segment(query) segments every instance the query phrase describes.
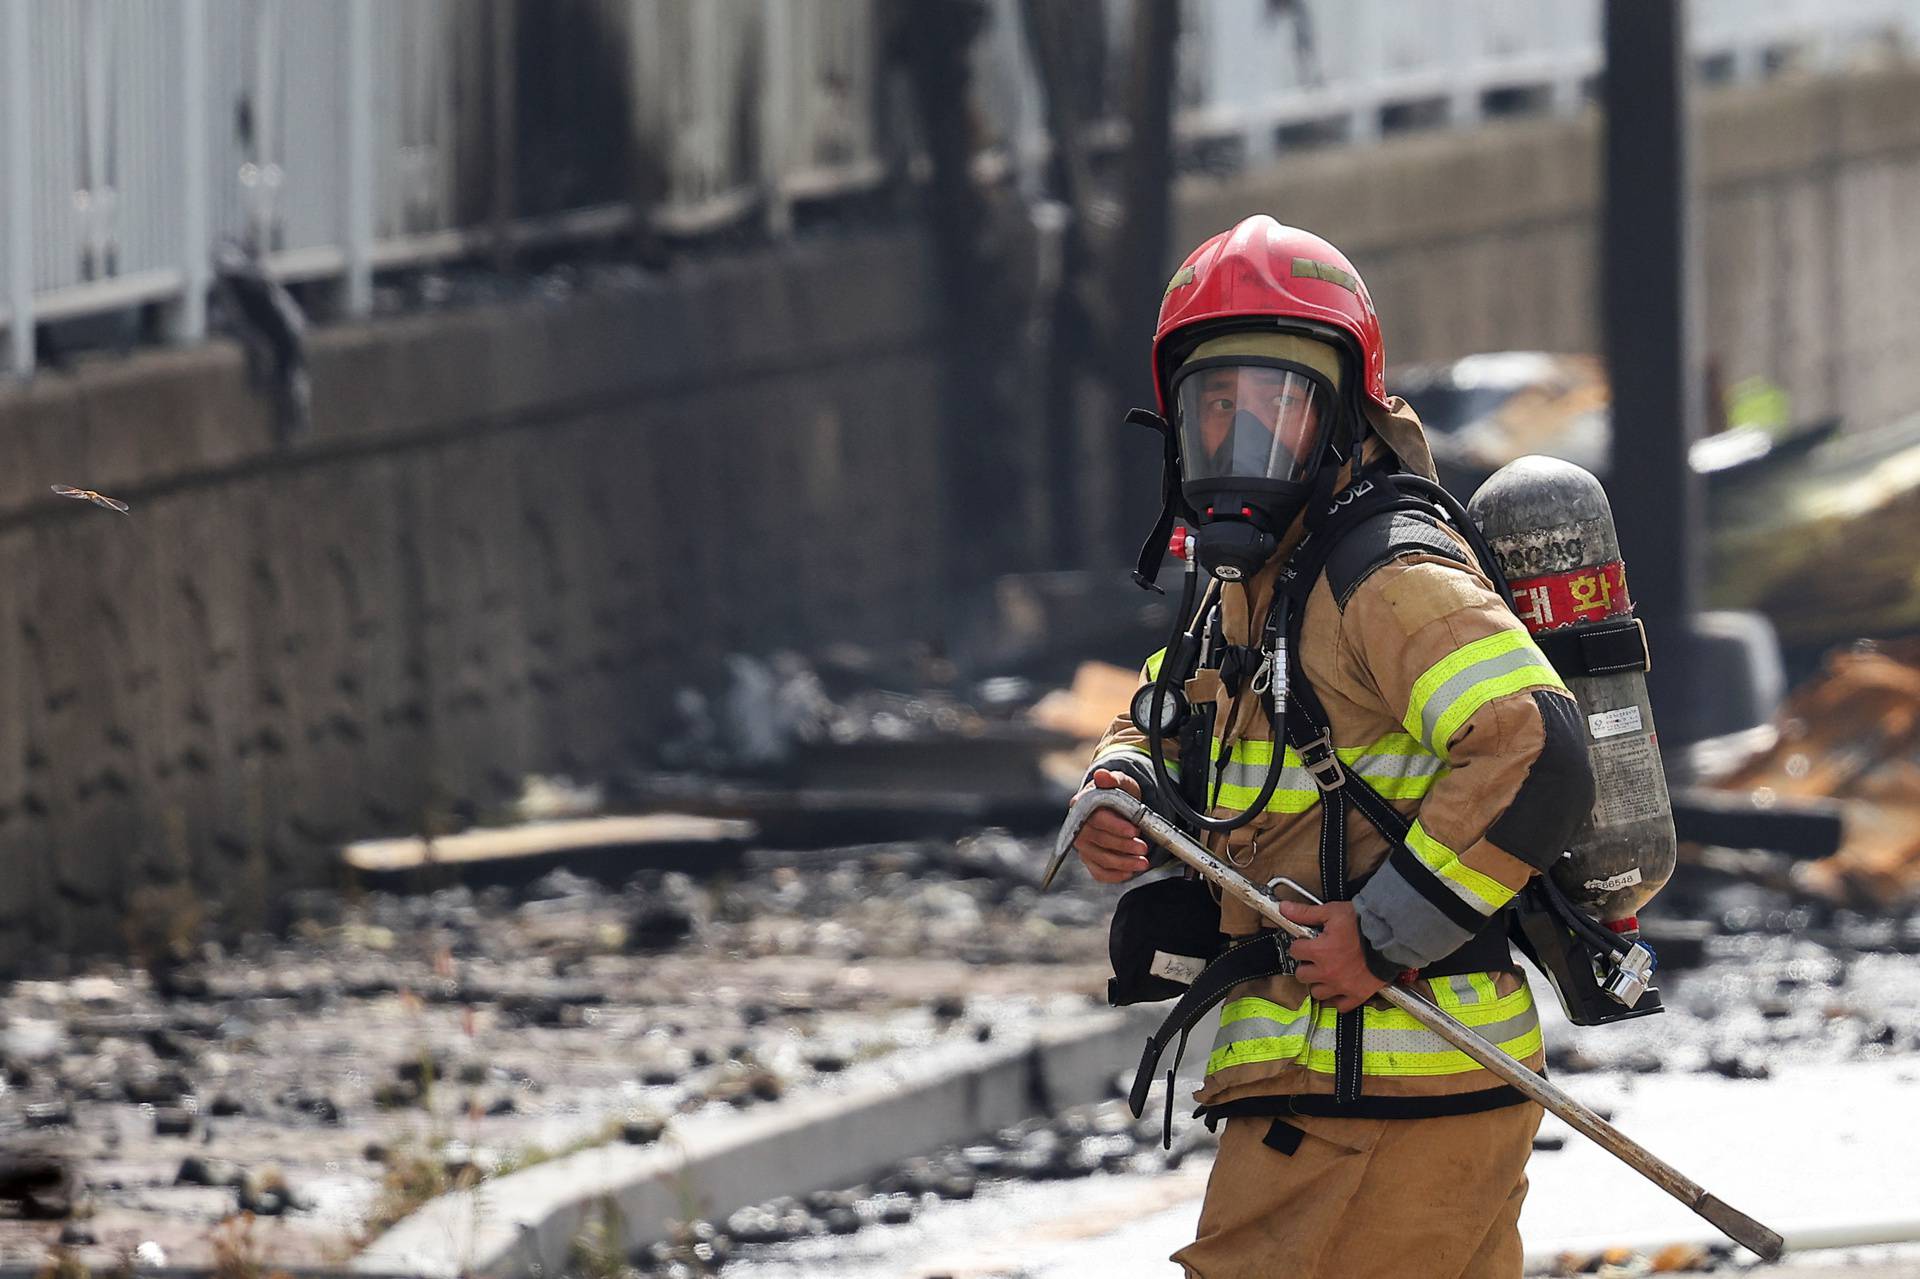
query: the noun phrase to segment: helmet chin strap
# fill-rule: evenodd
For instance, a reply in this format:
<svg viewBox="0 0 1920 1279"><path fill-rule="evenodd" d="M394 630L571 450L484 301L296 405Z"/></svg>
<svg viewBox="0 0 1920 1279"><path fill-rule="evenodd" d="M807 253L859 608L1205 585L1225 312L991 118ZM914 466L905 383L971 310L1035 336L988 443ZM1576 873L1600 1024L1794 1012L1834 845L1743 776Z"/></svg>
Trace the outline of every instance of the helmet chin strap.
<svg viewBox="0 0 1920 1279"><path fill-rule="evenodd" d="M1357 467L1349 473L1345 460L1336 459L1332 465L1324 466L1316 479L1313 494L1308 511L1312 512L1324 509L1333 496L1350 481L1357 472Z"/></svg>
<svg viewBox="0 0 1920 1279"><path fill-rule="evenodd" d="M1184 517L1190 525L1196 522L1181 493L1177 436L1170 423L1158 414L1143 408L1133 408L1126 413L1125 422L1146 426L1161 434L1163 448L1162 507L1160 514L1142 546L1132 576L1137 586L1158 593L1164 593L1155 581L1168 553L1169 539L1177 519Z"/></svg>
<svg viewBox="0 0 1920 1279"><path fill-rule="evenodd" d="M1348 390L1346 407L1348 456L1345 460L1353 464L1352 476L1357 478L1363 465L1365 445L1371 426L1367 413L1367 401L1356 385L1351 385Z"/></svg>

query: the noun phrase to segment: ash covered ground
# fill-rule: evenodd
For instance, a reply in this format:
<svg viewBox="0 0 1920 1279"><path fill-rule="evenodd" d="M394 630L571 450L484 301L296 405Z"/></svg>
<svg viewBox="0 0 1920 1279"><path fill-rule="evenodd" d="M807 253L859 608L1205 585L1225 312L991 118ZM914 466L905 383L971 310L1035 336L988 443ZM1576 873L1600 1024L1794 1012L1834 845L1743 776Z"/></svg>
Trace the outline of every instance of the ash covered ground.
<svg viewBox="0 0 1920 1279"><path fill-rule="evenodd" d="M754 852L730 881L643 872L615 889L557 870L520 892L452 887L417 896L307 896L288 936L252 938L159 974L108 964L61 980L17 981L0 997L0 1265L37 1264L62 1242L98 1268L147 1246L174 1265L206 1265L233 1242L219 1224L242 1209L256 1216L249 1248L282 1264L331 1265L421 1197L594 1141L655 1141L676 1116L700 1107L759 1107L832 1082L852 1062L997 1034L1064 1006L1081 1010L1102 986L1104 895L1084 882L1041 898L1034 889L1042 848L989 831L957 842L892 844L820 853Z"/></svg>
<svg viewBox="0 0 1920 1279"><path fill-rule="evenodd" d="M691 1109L764 1107L834 1083L853 1062L994 1035L1097 1001L1104 980L1105 917L1115 895L1072 871L1045 897L1034 888L1044 844L989 830L967 838L803 852L757 851L726 881L642 871L615 888L558 870L520 891L450 887L419 895L309 896L287 936L253 938L158 974L109 964L58 980L18 981L1 998L0 1265L36 1265L65 1245L98 1270L128 1256L197 1266L249 1251L283 1265L344 1265L356 1246L424 1197L597 1141L655 1142ZM1787 1065L1920 1058L1920 916L1841 911L1803 896L1686 866L1650 913L1666 940L1663 1017L1581 1030L1549 1022L1550 1066L1562 1080L1699 1073L1755 1082L1752 1105L1765 1111L1764 1080ZM1157 1122L1137 1122L1114 1101L1037 1121L880 1172L872 1181L686 1225L676 1240L633 1256L599 1257L585 1240L579 1269L690 1276L717 1270L763 1276L879 1274L972 1200L1005 1217L1033 1182L1097 1181L1147 1197L1207 1143L1202 1127L1185 1122L1172 1153L1160 1150ZM231 1219L251 1212L250 1236Z"/></svg>
<svg viewBox="0 0 1920 1279"><path fill-rule="evenodd" d="M1543 978L1533 978L1547 1028L1550 1072L1560 1084L1610 1115L1682 1079L1739 1081L1738 1088L1713 1090L1714 1104L1736 1108L1755 1134L1791 1120L1768 1080L1826 1069L1838 1081L1875 1063L1920 1062L1920 916L1846 911L1794 893L1683 865L1665 894L1646 913L1667 937L1667 965L1659 979L1667 1012L1606 1027L1567 1026ZM752 1279L853 1279L964 1273L976 1279L1065 1276L1085 1262L1118 1279L1172 1272L1162 1258L1187 1238L1205 1177L1207 1136L1198 1122L1178 1119L1173 1151L1160 1151L1157 1090L1144 1122L1131 1125L1117 1101L1062 1117L1042 1133L1036 1126L1001 1134L995 1142L941 1154L949 1161L985 1163L978 1205L935 1204L910 1225L882 1226L840 1239L818 1227L782 1244L735 1246L727 1272ZM1753 1260L1727 1247L1686 1245L1636 1255L1629 1249L1579 1251L1555 1262L1552 1273L1628 1275L1744 1271ZM1866 1214L1896 1212L1917 1185L1877 1182L1864 1166L1840 1190ZM1547 1219L1582 1219L1631 1239L1636 1219L1610 1210L1611 1186L1596 1199L1540 1214ZM1537 1143L1536 1161L1604 1155L1576 1149L1583 1139L1549 1118ZM1016 1150L1076 1149L1084 1154L1017 1177L994 1165ZM1685 1159L1693 1133L1669 1127L1628 1134L1698 1170L1699 1152ZM644 1274L688 1275L687 1252L661 1246L645 1257ZM1897 1259L1870 1258L1862 1275L1920 1275L1920 1259L1909 1250ZM1784 1185L1771 1208L1807 1202L1807 1188ZM1555 1177L1536 1167L1536 1196L1555 1193ZM790 1201L768 1206L753 1222L794 1209ZM1778 1273L1797 1274L1817 1261L1787 1262ZM1818 1135L1801 1132L1792 1139L1795 1151ZM1788 1181L1795 1158L1778 1160Z"/></svg>

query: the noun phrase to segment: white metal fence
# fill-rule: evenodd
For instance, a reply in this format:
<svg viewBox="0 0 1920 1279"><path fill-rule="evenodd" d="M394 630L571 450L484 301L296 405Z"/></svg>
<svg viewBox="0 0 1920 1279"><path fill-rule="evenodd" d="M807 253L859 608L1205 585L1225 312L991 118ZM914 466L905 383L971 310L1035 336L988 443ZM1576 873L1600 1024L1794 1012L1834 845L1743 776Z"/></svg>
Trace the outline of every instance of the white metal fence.
<svg viewBox="0 0 1920 1279"><path fill-rule="evenodd" d="M1230 151L1231 163L1257 165L1271 158L1297 129L1354 143L1373 139L1400 109L1455 126L1473 126L1514 95L1531 110L1567 114L1579 109L1601 65L1601 0L1182 0L1182 46L1177 56L1176 135L1185 146ZM1786 63L1813 71L1835 70L1891 39L1911 49L1920 39L1920 0L1691 0L1690 53L1726 79L1754 79ZM981 69L996 90L981 100L991 128L1030 181L1048 149L1040 96L1029 69L1003 63ZM1021 0L992 0L995 29L988 52L1002 61L1017 49ZM1127 0L1106 0L1108 24L1126 21Z"/></svg>
<svg viewBox="0 0 1920 1279"><path fill-rule="evenodd" d="M513 76L514 0L0 0L0 315L14 372L32 370L35 324L150 303L164 304L173 334L186 341L203 334L212 249L228 239L256 247L282 279L338 281L349 314L368 309L374 269L462 253L503 234L516 241L618 229L632 220L628 198L503 226L495 180L512 158L513 118L496 109ZM632 110L598 145L611 158L637 147L662 166L666 182L649 214L668 226L693 226L757 204L780 230L792 201L882 181L883 114L875 108L881 62L872 0L586 0L612 63L622 69ZM542 6L518 5L521 22L545 21Z"/></svg>
<svg viewBox="0 0 1920 1279"><path fill-rule="evenodd" d="M548 23L554 9L517 0L0 0L0 312L14 372L32 370L36 324L159 302L179 340L203 334L212 249L226 239L255 245L282 278L337 281L348 314L369 309L372 271L494 244L617 229L630 223L638 195L657 226L682 229L759 211L775 234L787 230L794 202L881 183L897 133L879 45L878 0L581 0L625 102L626 119L594 126L617 137L589 141L650 175L593 202L516 220L514 83L518 22ZM1185 145L1227 145L1238 163L1260 164L1300 125L1364 142L1401 106L1456 124L1476 122L1504 91L1532 95L1535 110L1574 111L1599 65L1599 0L1184 0L1176 133ZM1839 66L1870 41L1920 38L1920 0L1694 0L1692 52L1734 78L1759 76L1788 55L1816 68ZM981 139L1035 184L1047 144L1017 0L991 0L991 30L975 52ZM1117 87L1133 0L1099 0ZM579 73L570 59L550 69L561 78Z"/></svg>

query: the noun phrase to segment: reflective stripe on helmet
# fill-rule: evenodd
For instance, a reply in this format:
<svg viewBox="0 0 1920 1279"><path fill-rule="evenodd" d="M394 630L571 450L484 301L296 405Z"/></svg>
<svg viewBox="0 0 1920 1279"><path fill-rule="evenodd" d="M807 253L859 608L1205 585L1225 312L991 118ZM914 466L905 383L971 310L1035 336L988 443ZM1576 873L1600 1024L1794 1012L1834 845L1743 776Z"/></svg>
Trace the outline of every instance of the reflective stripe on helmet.
<svg viewBox="0 0 1920 1279"><path fill-rule="evenodd" d="M1223 1007L1208 1064L1208 1073L1239 1066L1280 1061L1330 1076L1334 1071L1336 1010L1309 997L1296 1009L1254 996L1232 1000ZM1374 1077L1409 1077L1457 1074L1481 1068L1478 1063L1399 1009L1364 1007L1362 1073ZM1541 1050L1539 1019L1529 989L1524 985L1507 996L1449 1008L1453 1016L1521 1061ZM1443 985L1453 994L1456 990L1444 977L1428 983L1437 999Z"/></svg>
<svg viewBox="0 0 1920 1279"><path fill-rule="evenodd" d="M1461 726L1490 700L1535 687L1565 688L1565 684L1523 629L1499 631L1464 645L1426 670L1414 683L1403 722L1409 732L1435 754L1444 757L1448 742Z"/></svg>
<svg viewBox="0 0 1920 1279"><path fill-rule="evenodd" d="M1365 285L1349 257L1312 231L1282 225L1266 214L1255 214L1203 242L1188 254L1163 295L1153 341L1153 367L1160 412L1170 417L1166 382L1173 361L1183 355L1181 337L1204 327L1243 331L1280 328L1326 335L1353 349L1359 391L1367 402L1387 411L1384 348L1379 321Z"/></svg>

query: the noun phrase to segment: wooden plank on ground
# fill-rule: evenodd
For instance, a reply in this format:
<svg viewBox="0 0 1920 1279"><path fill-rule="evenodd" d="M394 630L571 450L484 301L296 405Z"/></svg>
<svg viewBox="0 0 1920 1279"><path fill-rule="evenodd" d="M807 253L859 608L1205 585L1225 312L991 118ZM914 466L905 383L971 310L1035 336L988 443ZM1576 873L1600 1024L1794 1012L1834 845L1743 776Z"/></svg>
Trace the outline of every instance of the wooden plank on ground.
<svg viewBox="0 0 1920 1279"><path fill-rule="evenodd" d="M736 867L756 834L755 825L743 820L671 813L536 822L504 828L478 829L435 838L409 837L361 841L344 848L343 859L356 872L374 879L436 871L462 882L515 882L535 878L560 865L596 877L623 878L635 871L652 868L712 872Z"/></svg>

